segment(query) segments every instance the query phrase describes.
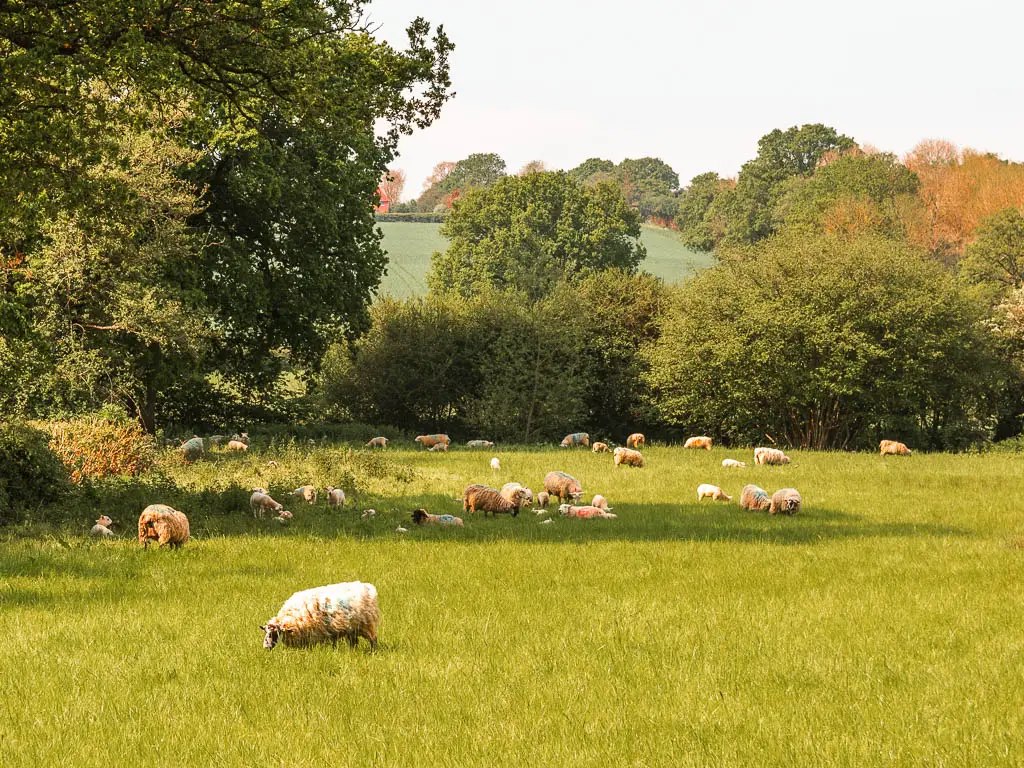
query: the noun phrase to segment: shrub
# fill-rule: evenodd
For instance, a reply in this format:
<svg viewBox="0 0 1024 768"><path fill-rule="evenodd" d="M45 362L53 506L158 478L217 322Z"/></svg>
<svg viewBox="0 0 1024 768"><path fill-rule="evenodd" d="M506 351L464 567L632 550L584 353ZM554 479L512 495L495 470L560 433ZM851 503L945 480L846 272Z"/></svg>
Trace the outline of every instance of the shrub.
<svg viewBox="0 0 1024 768"><path fill-rule="evenodd" d="M378 213L374 215L377 222L427 223L443 223L446 219L449 212L446 210L442 212L410 212Z"/></svg>
<svg viewBox="0 0 1024 768"><path fill-rule="evenodd" d="M15 423L0 424L0 525L19 521L22 512L31 507L56 501L67 486L66 471L61 462L48 446L48 436L44 431Z"/></svg>
<svg viewBox="0 0 1024 768"><path fill-rule="evenodd" d="M70 471L70 478L74 483L121 475L137 475L151 468L155 455L155 447L152 440L135 421L115 420L94 416L49 424L50 447Z"/></svg>

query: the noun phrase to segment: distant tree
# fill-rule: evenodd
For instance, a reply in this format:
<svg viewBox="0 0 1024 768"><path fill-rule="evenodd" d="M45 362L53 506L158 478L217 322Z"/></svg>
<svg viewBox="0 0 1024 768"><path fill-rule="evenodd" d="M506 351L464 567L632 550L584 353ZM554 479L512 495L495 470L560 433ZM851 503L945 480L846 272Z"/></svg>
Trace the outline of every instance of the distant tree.
<svg viewBox="0 0 1024 768"><path fill-rule="evenodd" d="M616 267L632 273L647 253L639 241L640 221L638 214L627 206L617 187L607 184L586 187L558 171L503 178L490 187L468 190L457 203L441 231L451 241L447 251L434 253L428 281L431 290L472 295L492 286L499 289L518 288L534 299L544 296L561 280L575 280L593 271Z"/></svg>
<svg viewBox="0 0 1024 768"><path fill-rule="evenodd" d="M679 189L679 176L669 165L659 158L646 157L637 159L625 159L617 166L616 171L624 196L629 204L638 210L643 221L655 218L670 222L677 212L678 202L676 195Z"/></svg>
<svg viewBox="0 0 1024 768"><path fill-rule="evenodd" d="M393 204L399 204L407 178L406 174L404 170L395 168L396 169L388 169L381 177L380 187Z"/></svg>
<svg viewBox="0 0 1024 768"><path fill-rule="evenodd" d="M435 165L430 175L425 181L423 187L424 192L433 186L441 183L452 171L457 164L453 161L442 161Z"/></svg>
<svg viewBox="0 0 1024 768"><path fill-rule="evenodd" d="M599 158L589 158L578 166L568 171L567 174L573 180L583 184L591 183L595 174L612 174L615 170L616 166L612 161ZM611 177L607 176L603 180Z"/></svg>
<svg viewBox="0 0 1024 768"><path fill-rule="evenodd" d="M1024 215L1018 208L1007 208L987 218L979 225L974 242L967 247L966 257L961 266L963 274L971 281L988 283L1001 288L1004 292L1014 289L1024 288Z"/></svg>
<svg viewBox="0 0 1024 768"><path fill-rule="evenodd" d="M730 183L714 172L708 172L694 177L678 198L678 210L675 216L675 221L684 244L691 248L704 251L711 251L723 234L715 225L709 213L716 198L724 190L730 188Z"/></svg>
<svg viewBox="0 0 1024 768"><path fill-rule="evenodd" d="M505 176L506 164L500 156L494 153L477 153L450 165L446 163L438 164L431 178L439 177L437 181L432 182L417 201L419 210L429 211L447 208L467 190L472 188L489 186Z"/></svg>
<svg viewBox="0 0 1024 768"><path fill-rule="evenodd" d="M547 170L545 163L541 160L534 160L527 163L519 170L517 175L521 176L533 173L543 172Z"/></svg>

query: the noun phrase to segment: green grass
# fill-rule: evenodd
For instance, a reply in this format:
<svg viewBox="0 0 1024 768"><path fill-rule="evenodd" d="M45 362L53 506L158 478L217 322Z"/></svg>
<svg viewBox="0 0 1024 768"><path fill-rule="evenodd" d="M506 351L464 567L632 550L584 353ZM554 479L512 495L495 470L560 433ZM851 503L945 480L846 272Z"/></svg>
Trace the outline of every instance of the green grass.
<svg viewBox="0 0 1024 768"><path fill-rule="evenodd" d="M429 270L431 253L447 248L447 240L438 233L439 224L382 222L380 226L384 234L383 246L389 255L388 273L383 279L379 293L397 298L405 298L426 294L426 275ZM641 239L649 254L640 267L670 284L682 282L712 263L712 255L690 250L679 241L677 232L653 226L643 226Z"/></svg>
<svg viewBox="0 0 1024 768"><path fill-rule="evenodd" d="M428 454L402 449L367 457L342 447L258 446L245 456L220 455L189 469L171 460L153 477L104 485L76 502L77 531L104 509L123 524L124 540L97 543L62 531L0 542L0 685L0 766L338 765L342 766L1019 765L1024 749L1024 536L1017 496L1024 468L1017 455L916 455L906 459L794 451L788 467L723 470L720 460L750 452L648 447L648 468L613 470L611 457L578 451L528 449ZM375 583L380 593L382 649L375 655L348 647L263 651L258 627L297 589L356 578ZM465 529L414 529L406 520L412 507L462 514L454 498L468 481L522 481L537 489L545 472L556 467L578 476L588 494L602 492L614 506L618 520L539 522L529 510L516 519L468 517ZM354 511L290 505L297 518L289 528L247 518L244 488L267 483L275 497L307 480L322 486L340 481L356 489L354 507L378 509L377 519L362 522ZM178 504L191 518L196 538L180 551L142 550L128 538L140 506L153 500ZM801 489L806 509L793 519L742 512L736 504L695 501L700 482L715 482L736 496L744 483ZM503 471L488 468L490 455L501 456Z"/></svg>

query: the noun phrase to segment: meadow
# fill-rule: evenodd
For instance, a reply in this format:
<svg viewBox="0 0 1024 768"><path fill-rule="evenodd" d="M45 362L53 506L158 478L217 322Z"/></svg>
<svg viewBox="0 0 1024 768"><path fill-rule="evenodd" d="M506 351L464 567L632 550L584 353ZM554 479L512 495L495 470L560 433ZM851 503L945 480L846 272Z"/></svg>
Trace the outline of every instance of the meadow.
<svg viewBox="0 0 1024 768"><path fill-rule="evenodd" d="M382 281L379 293L397 298L405 298L427 294L426 277L430 267L430 258L433 251L446 249L448 241L438 231L440 225L431 223L412 223L380 222L379 226L384 234L383 247L388 253L387 273ZM663 279L668 284L683 282L699 270L711 265L713 259L712 255L690 250L681 243L677 232L663 228L646 225L642 229L641 240L648 250L647 258L641 265L641 269Z"/></svg>
<svg viewBox="0 0 1024 768"><path fill-rule="evenodd" d="M67 523L8 535L0 544L0 733L0 766L301 766L626 765L649 766L1019 765L1024 751L1024 526L1013 490L1024 482L1024 466L1015 454L929 455L882 459L876 455L794 452L791 466L723 470L725 455L750 461L750 449L701 451L648 446L646 469L614 469L610 455L536 447L429 454L403 446L372 454L346 445L256 440L249 455L220 454L189 468L168 451L157 470L141 479L100 484L74 500ZM376 584L381 598L381 648L263 649L260 625L297 589L356 578ZM529 509L517 518L469 516L455 500L465 483L520 481L536 489L550 469L563 469L580 479L586 494L605 494L619 518L610 520L557 520L544 526ZM714 482L736 497L744 483L801 489L805 510L791 519L744 512L734 503L696 502L695 487ZM188 513L194 538L183 550L144 550L132 539L138 511L159 500ZM306 481L322 489L318 505L286 504L296 515L288 528L247 515L248 487L265 484L277 499ZM414 528L407 517L416 506L465 516L464 529ZM90 541L83 534L103 510L121 524L116 541ZM341 483L350 495L345 511L328 509L322 488ZM492 454L501 457L501 472L487 466ZM368 506L378 511L371 521L358 516Z"/></svg>

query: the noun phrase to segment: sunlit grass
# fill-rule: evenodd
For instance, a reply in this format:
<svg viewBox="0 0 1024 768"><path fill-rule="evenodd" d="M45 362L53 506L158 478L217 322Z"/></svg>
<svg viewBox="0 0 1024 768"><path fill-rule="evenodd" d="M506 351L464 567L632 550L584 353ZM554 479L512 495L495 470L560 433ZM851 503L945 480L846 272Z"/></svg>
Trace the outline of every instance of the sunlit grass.
<svg viewBox="0 0 1024 768"><path fill-rule="evenodd" d="M723 456L750 460L750 452L648 447L646 469L613 469L611 456L578 451L523 449L429 454L402 449L367 458L344 447L263 446L257 440L248 455L221 454L187 469L168 453L162 482L112 485L78 500L81 520L64 531L0 542L0 734L0 766L351 765L1018 765L1024 750L1024 548L1024 523L1016 496L1024 471L1016 455L919 455L904 459L794 452L788 467L723 470ZM294 590L354 578L375 583L382 603L381 651L262 649L258 627ZM610 500L618 520L538 522L538 516L467 518L465 529L415 529L407 520L414 506L463 515L456 499L465 483L517 480L537 489L549 469L564 469ZM302 483L351 484L353 507L341 512L287 502L297 517L289 528L248 516L246 488L265 484L277 498ZM142 550L130 538L138 509L153 500L175 504L189 515L197 538L181 551ZM735 503L696 502L700 482L714 482L736 497L744 483L801 489L805 512L792 519L742 512ZM122 540L96 543L77 535L104 508L121 523ZM370 522L357 517L368 506L379 512ZM487 466L492 454L501 457L502 472Z"/></svg>

